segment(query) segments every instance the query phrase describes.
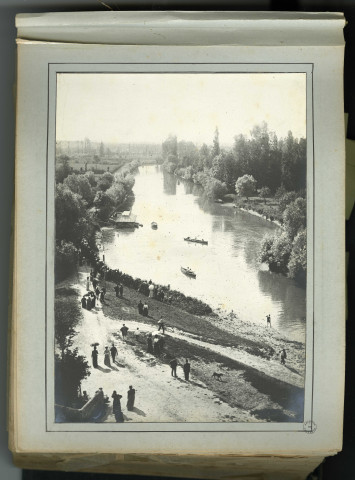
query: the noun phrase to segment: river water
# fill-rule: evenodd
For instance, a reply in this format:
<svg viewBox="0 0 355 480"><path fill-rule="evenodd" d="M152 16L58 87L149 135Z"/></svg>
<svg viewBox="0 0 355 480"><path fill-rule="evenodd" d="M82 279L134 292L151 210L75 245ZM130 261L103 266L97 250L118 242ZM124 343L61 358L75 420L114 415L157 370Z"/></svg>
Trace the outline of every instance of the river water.
<svg viewBox="0 0 355 480"><path fill-rule="evenodd" d="M135 178L133 212L137 217L137 221L144 225L138 229L130 230L102 229L102 241L107 265L111 268L117 268L130 275L165 285L206 302L213 308L222 308L228 311L232 310L243 320L266 324L266 315L271 314L272 326L294 340L304 341L306 308L305 290L286 277L272 273L258 261L258 252L261 240L265 234L281 231L276 225L246 212L237 211L231 206L217 204L205 199L200 188L190 182L181 181L173 175L162 171L159 166L142 166ZM208 241L208 246L189 243L183 240L186 236L203 238ZM196 280L186 276L180 271L180 266L189 266L197 275ZM151 221L158 222L158 230L151 229Z"/></svg>

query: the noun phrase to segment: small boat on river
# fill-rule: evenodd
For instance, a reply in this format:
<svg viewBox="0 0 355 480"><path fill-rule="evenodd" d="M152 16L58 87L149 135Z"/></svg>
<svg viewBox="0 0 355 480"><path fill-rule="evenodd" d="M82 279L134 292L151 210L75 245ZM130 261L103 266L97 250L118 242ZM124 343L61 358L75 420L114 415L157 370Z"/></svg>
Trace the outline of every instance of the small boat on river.
<svg viewBox="0 0 355 480"><path fill-rule="evenodd" d="M158 228L158 224L155 222L151 222L151 228L153 229L157 229Z"/></svg>
<svg viewBox="0 0 355 480"><path fill-rule="evenodd" d="M192 278L196 278L196 274L188 267L181 267L181 272L185 274L185 275L190 277Z"/></svg>
<svg viewBox="0 0 355 480"><path fill-rule="evenodd" d="M185 240L184 241L195 243L206 245L208 245L208 241L202 240L204 239L200 239L187 237L183 239Z"/></svg>

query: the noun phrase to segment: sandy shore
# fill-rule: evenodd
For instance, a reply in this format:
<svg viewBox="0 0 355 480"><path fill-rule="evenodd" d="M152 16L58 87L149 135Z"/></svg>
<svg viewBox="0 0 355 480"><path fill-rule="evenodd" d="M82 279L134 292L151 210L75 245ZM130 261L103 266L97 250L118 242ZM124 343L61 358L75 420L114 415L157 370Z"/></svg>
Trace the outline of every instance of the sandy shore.
<svg viewBox="0 0 355 480"><path fill-rule="evenodd" d="M275 330L239 320L232 315L226 315L220 312L213 316L203 317L196 316L154 299L148 299L149 317L142 317L136 308L140 299L145 300L137 291L124 287L123 298L116 298L112 283L106 282L107 293L103 304L90 311L82 310L84 316L77 327L77 334L74 338L74 347L91 362L91 343L98 342L100 369L91 368L91 375L82 382L82 389L92 395L100 386L109 397L114 389L123 395L122 403L125 407L125 395L131 383L137 390L137 412L124 412L127 421L214 421L218 422L235 421L239 422L272 421L303 421L303 383L305 356L304 344L286 339ZM164 354L159 359L146 352L146 335L157 331L157 322L162 316L166 325ZM119 352L117 362L110 369L103 365L103 350L106 345L110 346L114 342ZM65 283L77 292L77 301L85 291L86 272L82 269L78 278ZM171 378L169 362L173 356L179 360L178 379ZM191 363L191 376L188 382L184 380L182 366L187 357ZM124 322L129 329L127 342L122 341L120 329ZM287 351L286 365L280 365L279 354L282 347ZM109 408L105 421L115 421ZM220 381L212 376L214 372L222 374ZM132 334L138 327L141 334L137 337Z"/></svg>

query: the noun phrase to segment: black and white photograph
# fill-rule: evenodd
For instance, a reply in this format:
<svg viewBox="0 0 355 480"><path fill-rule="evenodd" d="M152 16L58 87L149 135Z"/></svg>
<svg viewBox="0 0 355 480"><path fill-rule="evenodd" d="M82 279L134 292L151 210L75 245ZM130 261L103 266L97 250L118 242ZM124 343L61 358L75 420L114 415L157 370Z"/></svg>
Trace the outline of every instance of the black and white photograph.
<svg viewBox="0 0 355 480"><path fill-rule="evenodd" d="M305 416L306 345L307 326L312 320L307 313L310 262L306 220L309 215L310 162L308 145L307 72L297 71L248 71L242 72L190 73L65 72L56 74L55 149L54 333L53 337L55 423L265 423L304 424Z"/></svg>

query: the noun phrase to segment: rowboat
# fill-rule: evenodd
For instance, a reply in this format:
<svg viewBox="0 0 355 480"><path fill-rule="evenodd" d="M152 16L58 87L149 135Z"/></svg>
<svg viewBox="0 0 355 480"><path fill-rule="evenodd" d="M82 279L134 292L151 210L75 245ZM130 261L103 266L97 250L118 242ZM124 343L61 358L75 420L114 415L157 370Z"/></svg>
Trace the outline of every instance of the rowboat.
<svg viewBox="0 0 355 480"><path fill-rule="evenodd" d="M184 268L186 267L181 267L181 269L182 273L183 273L188 276L192 278L196 278L196 274L188 267Z"/></svg>
<svg viewBox="0 0 355 480"><path fill-rule="evenodd" d="M157 229L158 228L158 224L155 222L151 222L151 228L153 229Z"/></svg>
<svg viewBox="0 0 355 480"><path fill-rule="evenodd" d="M190 242L197 243L205 245L208 245L208 241L206 241L202 239L201 240L196 238L193 238L187 237L183 239L185 240L184 241Z"/></svg>

